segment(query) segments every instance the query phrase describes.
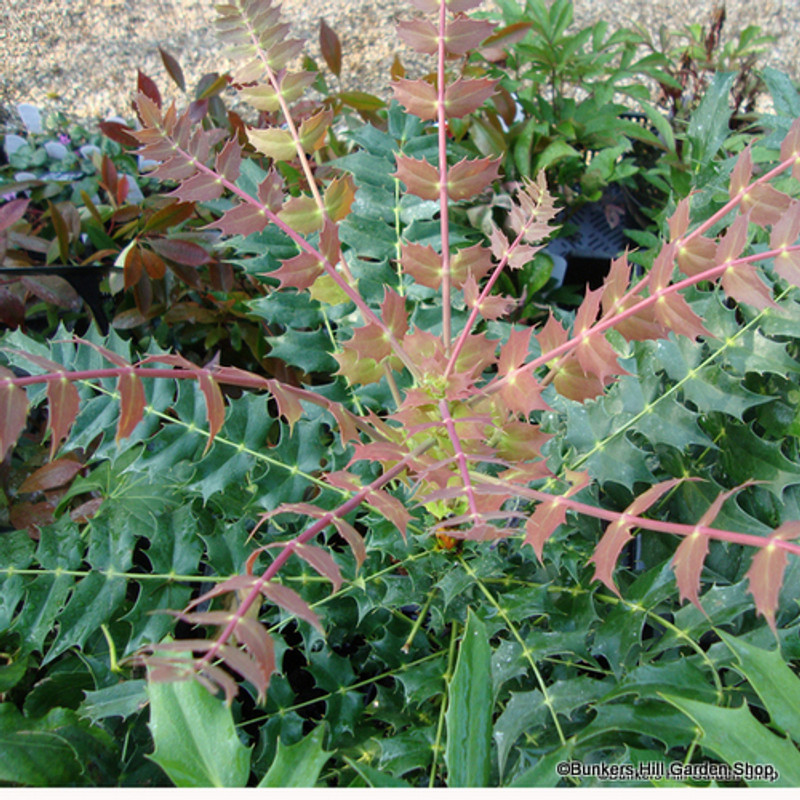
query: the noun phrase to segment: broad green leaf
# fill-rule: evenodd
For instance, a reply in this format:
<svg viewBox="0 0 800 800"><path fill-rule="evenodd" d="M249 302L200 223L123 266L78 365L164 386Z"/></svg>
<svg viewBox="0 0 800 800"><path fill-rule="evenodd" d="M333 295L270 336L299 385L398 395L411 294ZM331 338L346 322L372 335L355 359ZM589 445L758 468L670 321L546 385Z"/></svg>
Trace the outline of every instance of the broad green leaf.
<svg viewBox="0 0 800 800"><path fill-rule="evenodd" d="M772 97L777 112L795 119L800 115L800 96L793 82L787 74L770 67L765 67L762 76Z"/></svg>
<svg viewBox="0 0 800 800"><path fill-rule="evenodd" d="M493 735L498 751L498 759L501 781L505 770L506 762L512 747L523 732L529 729L542 727L548 718L548 711L544 701L544 697L538 689L526 692L512 692L510 699L494 726Z"/></svg>
<svg viewBox="0 0 800 800"><path fill-rule="evenodd" d="M752 764L770 764L780 773L776 782L750 781L754 785L797 787L800 783L800 753L791 741L778 736L756 720L745 703L736 708L723 708L713 705L687 699L664 695L664 699L687 716L700 730L699 743L703 748L711 752L730 765L740 762Z"/></svg>
<svg viewBox="0 0 800 800"><path fill-rule="evenodd" d="M580 155L577 150L561 139L556 139L543 150L536 159L536 170L537 172L545 169L565 158L572 157L577 157Z"/></svg>
<svg viewBox="0 0 800 800"><path fill-rule="evenodd" d="M800 680L788 665L778 649L768 650L756 647L742 639L717 631L718 634L737 657L739 665L733 665L747 680L761 699L770 716L772 722L790 735L796 742L800 742Z"/></svg>
<svg viewBox="0 0 800 800"><path fill-rule="evenodd" d="M574 739L570 739L566 744L540 758L536 765L515 777L510 786L514 788L555 787L561 779L557 769L559 763L571 760L576 744Z"/></svg>
<svg viewBox="0 0 800 800"><path fill-rule="evenodd" d="M787 486L800 483L800 466L786 458L782 451L782 442L771 442L759 436L749 427L738 425L732 425L725 430L728 447L724 452L725 456L722 463L734 484L743 483L748 480L762 481L764 486L775 494L776 498L780 501Z"/></svg>
<svg viewBox="0 0 800 800"><path fill-rule="evenodd" d="M110 513L99 515L91 520L87 529L89 546L86 558L96 571L79 581L59 617L58 635L48 651L43 663L48 663L72 646L83 647L89 636L114 616L124 600L128 582L121 574L130 568L138 525L136 519L115 506Z"/></svg>
<svg viewBox="0 0 800 800"><path fill-rule="evenodd" d="M25 675L27 671L29 663L29 656L23 653L16 647L12 650L0 637L0 645L5 651L5 655L6 663L0 665L0 693L5 693L19 683Z"/></svg>
<svg viewBox="0 0 800 800"><path fill-rule="evenodd" d="M683 657L678 660L666 663L641 664L629 672L625 676L603 699L608 700L628 694L635 694L640 697L654 698L664 693L675 694L697 700L713 701L716 697L716 692L708 677L707 673L695 664L690 658Z"/></svg>
<svg viewBox="0 0 800 800"><path fill-rule="evenodd" d="M559 398L558 402L567 406L567 441L574 447L577 456L585 455L581 468L587 469L592 476L601 481L614 481L632 490L635 483L640 482L651 484L655 482L648 466L648 454L629 440L624 434L616 436L618 429L615 419L608 411L611 401L604 398L592 403L579 404Z"/></svg>
<svg viewBox="0 0 800 800"><path fill-rule="evenodd" d="M84 662L71 653L61 659L39 680L27 691L22 710L26 717L33 718L43 717L55 707L77 709L85 690L94 688L95 682L91 673Z"/></svg>
<svg viewBox="0 0 800 800"><path fill-rule="evenodd" d="M124 719L144 708L148 701L146 682L142 679L130 679L96 691L86 691L84 700L78 709L79 714L94 723L101 719L118 716Z"/></svg>
<svg viewBox="0 0 800 800"><path fill-rule="evenodd" d="M703 358L703 350L683 336L658 341L654 346L653 357L671 379L678 382L686 400L691 401L701 414L716 411L726 413L741 420L746 410L751 407L768 401L769 397L751 392L741 385L741 377L734 377L711 365L697 370Z"/></svg>
<svg viewBox="0 0 800 800"><path fill-rule="evenodd" d="M407 782L389 775L385 774L374 768L360 762L345 757L344 759L349 766L372 788L413 788Z"/></svg>
<svg viewBox="0 0 800 800"><path fill-rule="evenodd" d="M235 730L231 709L197 682L191 681L164 683L150 683L148 687L151 709L150 728L156 748L150 758L162 768L176 786L188 788L213 787L245 787L248 778L250 763L250 751L240 742Z"/></svg>
<svg viewBox="0 0 800 800"><path fill-rule="evenodd" d="M322 748L326 725L321 724L295 745L286 746L278 739L275 757L267 773L258 784L258 788L312 788L317 782L322 768L333 753Z"/></svg>
<svg viewBox="0 0 800 800"><path fill-rule="evenodd" d="M685 716L662 702L644 700L635 703L629 702L597 705L595 718L577 733L577 744L582 745L594 738L611 734L616 740L620 731L636 732L664 743L666 749L684 746L693 739L694 727Z"/></svg>
<svg viewBox="0 0 800 800"><path fill-rule="evenodd" d="M313 331L300 331L290 326L282 335L273 337L266 337L271 347L270 356L274 358L278 358L289 364L297 366L307 372L322 372L331 373L337 369L337 365L330 355L330 351L333 346L329 335L323 327Z"/></svg>
<svg viewBox="0 0 800 800"><path fill-rule="evenodd" d="M715 73L700 105L692 115L687 132L688 139L691 144L691 157L695 164L704 165L714 158L729 132L730 113L728 95L736 77L735 73Z"/></svg>
<svg viewBox="0 0 800 800"><path fill-rule="evenodd" d="M448 770L448 787L487 787L491 769L492 705L491 653L488 634L485 625L470 608L454 674L448 688L448 705L446 715L447 740L445 758Z"/></svg>
<svg viewBox="0 0 800 800"><path fill-rule="evenodd" d="M105 779L107 766L103 762L109 757L116 757L114 743L104 730L90 726L73 712L62 708L54 709L44 717L33 719L23 716L12 703L1 703L0 708L0 781L28 787L61 787L91 784L86 773L101 769L100 775Z"/></svg>
<svg viewBox="0 0 800 800"><path fill-rule="evenodd" d="M427 768L432 756L432 749L435 733L433 724L426 727L418 726L406 730L396 735L380 739L381 757L378 765L382 771L391 773L394 777L401 777L408 772L422 768Z"/></svg>

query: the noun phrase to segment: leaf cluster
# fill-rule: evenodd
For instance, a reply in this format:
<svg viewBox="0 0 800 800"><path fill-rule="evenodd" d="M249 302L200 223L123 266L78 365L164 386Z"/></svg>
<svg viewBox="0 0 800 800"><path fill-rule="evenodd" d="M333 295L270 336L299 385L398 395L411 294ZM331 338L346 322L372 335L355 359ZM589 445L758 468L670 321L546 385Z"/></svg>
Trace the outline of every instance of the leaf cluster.
<svg viewBox="0 0 800 800"><path fill-rule="evenodd" d="M308 93L315 75L296 64L301 50L270 0L237 0L220 8L217 30L239 63L231 82L263 115L258 126L215 127L163 103L146 81L136 103L141 127L127 131L167 192L152 202L192 206L198 238L217 230L236 267L260 288L241 313L272 326L270 355L285 370L245 370L213 358L202 366L186 352L90 331L80 340L63 327L44 342L15 330L2 336L0 452L8 466L4 495L12 530L0 534L0 727L9 747L0 758L0 780L10 783L175 785L556 785L558 762L690 762L698 754L728 763L769 758L784 783L800 775L796 727L775 698L797 695L796 679L783 659L797 659L796 608L800 465L797 443L800 124L781 112L798 101L786 89L773 135L721 166L714 163L728 128L721 124L694 154L718 179L701 194L677 202L642 273L623 254L573 313L552 307L544 326L508 323L515 299L497 291L501 273L525 269L552 233L556 209L544 173L508 186L505 217L477 231L468 211L495 191L503 159L461 147L457 128L503 96L499 79L469 70L476 48L494 64L509 35L466 15L478 0L413 0L422 15L400 24L402 39L437 62L434 80L395 78L390 109L337 130L331 104ZM129 246L149 276L142 252L193 253L182 218L145 237L146 213ZM61 755L45 766L20 745L34 736L54 741ZM5 211L3 232L17 238L27 204ZM323 28L323 55L335 75L339 67L335 38Z"/></svg>

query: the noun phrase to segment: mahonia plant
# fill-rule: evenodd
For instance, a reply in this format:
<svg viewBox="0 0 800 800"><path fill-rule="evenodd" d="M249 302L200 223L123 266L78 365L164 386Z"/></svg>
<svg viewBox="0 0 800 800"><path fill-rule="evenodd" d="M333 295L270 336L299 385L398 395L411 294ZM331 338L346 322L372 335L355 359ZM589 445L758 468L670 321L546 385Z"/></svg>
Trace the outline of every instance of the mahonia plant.
<svg viewBox="0 0 800 800"><path fill-rule="evenodd" d="M556 211L543 178L519 184L504 227L494 224L487 244L450 247L450 209L488 189L499 176L499 158L449 159L449 123L475 113L496 91L498 81L465 72L467 54L492 38L493 24L466 16L481 0L410 0L421 15L399 23L399 38L418 52L436 57L436 71L430 80L396 79L391 86L398 103L437 131L438 160L397 155L395 176L415 197L439 203L440 247L404 239L399 251L397 288L386 286L377 308L365 299L338 235L358 190L351 176L319 171L312 155L324 145L334 119L330 110L304 99L314 74L291 67L303 44L291 38L272 0L239 0L219 7L218 31L230 54L242 61L232 80L244 99L263 112L282 113L283 125L246 129L247 140L193 124L191 113L162 108L144 93L138 97L140 155L158 164L148 175L178 184L170 195L187 204L230 198L231 206L208 227L245 236L275 225L296 245L297 253L268 276L279 281L278 291L308 292L323 303L351 302L361 319L336 354L340 374L352 387L386 381L395 405L382 416L371 411L356 413L318 393L214 363L199 368L179 355L154 355L132 364L100 347L109 368L71 373L39 356L26 356L47 373L20 377L7 370L0 371L0 454L5 455L25 428L28 400L24 387L46 382L53 455L67 434L80 406L74 381L115 377L121 402L117 437L128 436L141 419L146 402L142 378L164 377L197 380L206 402L210 446L225 417L221 383L270 393L290 426L301 418L304 403L317 404L334 415L342 444L353 448L349 467L323 475L328 485L350 493L350 499L330 511L307 502L287 504L263 514L253 534L272 517L291 513L311 520L298 536L254 548L244 573L225 580L175 615L187 624L216 631L209 639L185 639L152 644L144 658L153 680L195 679L232 699L238 689L226 666L252 683L263 700L276 665L273 642L256 615L265 600L321 629L320 619L300 595L279 581L280 569L290 558L300 558L338 589L343 579L335 560L315 540L331 526L349 546L359 566L365 560L365 541L346 517L363 505L378 511L404 534L413 512L389 489L404 486L407 498L437 519L430 530L455 538L492 542L524 530L524 541L542 559L546 541L571 511L608 522L591 558L596 578L618 594L613 574L621 552L639 528L683 537L672 560L680 595L699 607L701 572L712 538L756 548L747 577L756 607L772 628L788 553L800 554L800 521L787 522L767 537L711 527L733 490L718 496L694 525L646 518L649 508L685 477L662 481L641 494L620 514L575 498L592 480L586 472L552 473L542 452L550 436L540 425L546 387L578 403L598 398L623 374L621 344L678 335L693 340L710 335L683 295L689 287L716 286L731 300L761 309L778 307L772 295L776 278L800 286L800 202L775 188L772 181L787 171L800 180L800 119L784 140L777 166L756 177L749 146L740 156L730 182L728 202L696 228L690 225L690 197L680 202L669 220L669 236L649 272L636 280L625 255L614 261L602 288L587 292L569 330L552 313L543 328L515 327L504 343L489 337L484 323L506 315L514 301L492 292L503 269L517 270L529 262L551 232ZM415 285L441 293L441 334L411 323L409 289ZM256 151L271 165L254 193L238 182L244 159ZM282 164L298 165L303 190L289 194ZM769 248L745 255L755 230L768 228ZM234 598L225 610L208 610L222 594ZM365 482L363 464L378 465L378 477ZM454 323L452 308L468 308L462 327ZM257 560L271 551L270 566L258 573ZM11 207L2 223L12 223L17 209Z"/></svg>

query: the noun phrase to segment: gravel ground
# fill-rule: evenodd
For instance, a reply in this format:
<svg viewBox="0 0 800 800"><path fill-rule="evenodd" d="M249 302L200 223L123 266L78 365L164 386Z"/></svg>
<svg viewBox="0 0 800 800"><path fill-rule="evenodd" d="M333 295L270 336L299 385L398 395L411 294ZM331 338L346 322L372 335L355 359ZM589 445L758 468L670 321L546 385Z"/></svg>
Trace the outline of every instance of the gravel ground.
<svg viewBox="0 0 800 800"><path fill-rule="evenodd" d="M0 13L0 117L21 102L30 102L44 111L59 111L82 121L95 121L113 114L128 116L138 68L155 79L163 90L171 85L158 54L159 45L180 60L190 88L204 73L228 69L209 23L214 18L213 0L1 0ZM413 75L420 59L398 43L394 31L395 21L406 14L410 6L403 0L284 0L283 15L294 23L295 35L309 37L311 55L319 55L316 44L319 19L323 18L341 37L344 52L343 89L363 89L386 97L391 62L397 53ZM796 0L728 0L725 33L732 35L751 23L778 37L763 63L788 71L796 81L800 79L800 2ZM655 31L661 24L674 29L688 22L706 23L709 19L714 0L575 0L576 25L585 25L600 19L627 24L640 23Z"/></svg>

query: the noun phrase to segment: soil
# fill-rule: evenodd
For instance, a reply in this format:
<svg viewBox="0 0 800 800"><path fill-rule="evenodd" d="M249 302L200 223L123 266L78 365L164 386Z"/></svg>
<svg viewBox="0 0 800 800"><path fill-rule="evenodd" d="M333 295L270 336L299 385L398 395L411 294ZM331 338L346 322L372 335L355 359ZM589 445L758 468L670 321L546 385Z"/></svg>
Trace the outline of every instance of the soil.
<svg viewBox="0 0 800 800"><path fill-rule="evenodd" d="M190 88L207 72L224 72L229 66L213 33L214 0L4 0L0 6L0 114L13 125L16 103L30 102L45 113L56 111L87 123L116 115L130 118L130 102L136 86L137 68L156 80L162 91L172 86L158 52L159 46L180 60ZM390 66L398 54L412 77L431 66L399 43L393 30L396 21L414 9L404 0L287 0L282 5L284 16L294 24L294 35L309 38L311 56L319 58L317 43L320 17L339 34L344 50L343 89L365 90L387 98ZM788 71L795 80L800 79L800 4L795 0L728 0L725 34L729 37L753 23L776 37L775 45L769 47L763 63ZM714 0L575 0L575 24L582 26L604 18L611 26L641 24L654 32L662 25L674 29L686 23L708 24Z"/></svg>

